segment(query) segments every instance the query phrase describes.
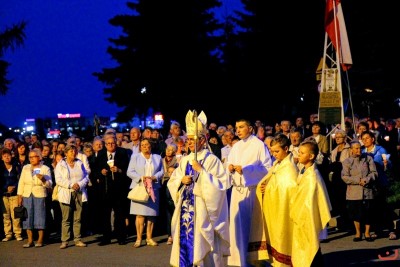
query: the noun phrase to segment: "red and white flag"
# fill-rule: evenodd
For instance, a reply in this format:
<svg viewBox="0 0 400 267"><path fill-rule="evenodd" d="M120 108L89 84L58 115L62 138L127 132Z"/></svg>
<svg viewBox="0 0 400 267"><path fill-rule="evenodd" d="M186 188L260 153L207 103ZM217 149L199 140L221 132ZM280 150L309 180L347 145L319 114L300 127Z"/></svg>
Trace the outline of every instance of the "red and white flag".
<svg viewBox="0 0 400 267"><path fill-rule="evenodd" d="M346 71L351 67L352 63L352 59L350 49L345 22L341 5L341 0L326 0L325 21L325 29L334 47L338 53L339 57L339 61L341 65L343 70Z"/></svg>

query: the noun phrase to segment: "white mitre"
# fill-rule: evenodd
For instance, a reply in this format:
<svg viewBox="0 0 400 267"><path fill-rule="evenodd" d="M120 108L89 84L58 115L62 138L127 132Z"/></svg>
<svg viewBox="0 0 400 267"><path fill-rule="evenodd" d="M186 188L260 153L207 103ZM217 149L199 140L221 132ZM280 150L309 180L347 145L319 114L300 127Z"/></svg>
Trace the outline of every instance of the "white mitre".
<svg viewBox="0 0 400 267"><path fill-rule="evenodd" d="M196 114L190 110L187 112L185 120L186 124L186 135L201 136L205 136L207 132L207 127L206 129L207 122L207 118L204 112L202 110L201 112L197 117L197 135L196 132Z"/></svg>

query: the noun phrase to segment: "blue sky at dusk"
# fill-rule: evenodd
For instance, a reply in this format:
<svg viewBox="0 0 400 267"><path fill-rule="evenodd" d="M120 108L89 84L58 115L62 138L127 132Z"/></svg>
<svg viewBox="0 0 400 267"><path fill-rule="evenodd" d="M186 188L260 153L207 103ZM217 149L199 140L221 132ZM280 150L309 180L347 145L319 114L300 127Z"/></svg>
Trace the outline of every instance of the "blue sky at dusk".
<svg viewBox="0 0 400 267"><path fill-rule="evenodd" d="M116 38L121 33L120 28L111 26L107 21L118 14L132 14L131 10L126 7L126 1L104 0L90 0L86 1L70 0L36 0L28 1L15 0L2 2L0 12L0 29L4 31L5 27L24 20L28 23L26 30L26 39L23 46L13 51L7 50L4 59L11 64L7 78L12 80L8 93L4 96L0 95L0 106L2 110L0 117L0 123L9 126L22 126L23 121L27 118L57 117L57 113L80 113L84 116L91 116L95 113L101 116L114 116L120 109L116 106L105 101L103 92L104 84L100 83L91 73L98 71L105 67L111 67L115 64L105 50L110 45L107 38ZM222 15L228 14L240 4L239 0L224 0L225 5L221 10Z"/></svg>

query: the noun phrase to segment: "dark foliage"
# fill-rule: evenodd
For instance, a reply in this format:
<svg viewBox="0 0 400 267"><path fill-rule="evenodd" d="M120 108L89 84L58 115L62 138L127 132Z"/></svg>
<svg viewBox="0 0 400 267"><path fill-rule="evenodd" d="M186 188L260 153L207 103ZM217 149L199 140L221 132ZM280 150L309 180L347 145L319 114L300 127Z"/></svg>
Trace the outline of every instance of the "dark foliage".
<svg viewBox="0 0 400 267"><path fill-rule="evenodd" d="M230 123L245 114L251 120L260 119L266 122L278 121L284 118L292 119L296 116L306 116L317 111L319 97L316 70L323 53L325 33L324 28L324 17L325 1L311 1L295 2L252 0L242 0L244 9L224 18L223 24L216 20L212 12L213 8L220 6L220 2L216 0L190 1L175 1L147 0L127 3L132 15L117 15L109 21L112 25L123 28L123 34L117 39L109 39L112 44L107 51L117 63L118 67L105 69L93 74L107 86L104 90L107 101L125 109L118 114L117 120L127 121L137 114L145 114L149 106L164 114L166 120L173 118L182 122L188 109L204 110L216 123ZM353 58L353 65L344 78L349 80L355 113L366 117L365 101L373 100L373 110L380 115L394 114L398 109L392 101L397 97L394 88L397 68L392 62L398 62L398 53L394 53L397 19L394 13L396 9L384 2L342 0L342 4ZM373 95L365 95L364 88L373 88ZM146 87L146 94L140 91Z"/></svg>
<svg viewBox="0 0 400 267"><path fill-rule="evenodd" d="M146 0L135 3L131 2L127 4L134 14L130 15L118 15L111 19L110 23L117 27L122 27L124 34L117 39L109 39L112 44L107 51L120 66L113 68L105 69L94 74L99 80L107 85L104 92L108 101L126 109L118 113L117 120L126 121L136 114L144 114L150 106L172 118L183 119L187 110L202 106L204 102L204 97L197 97L209 91L215 91L219 89L219 58L211 53L218 48L219 40L213 33L221 28L211 11L220 5L218 1L213 0L201 1L176 1ZM142 92L142 88L146 88L146 93Z"/></svg>
<svg viewBox="0 0 400 267"><path fill-rule="evenodd" d="M6 27L3 31L0 31L0 95L5 95L9 88L11 81L7 79L8 69L10 63L1 59L7 50L14 51L18 47L22 46L26 37L25 34L26 22L21 22L10 27Z"/></svg>

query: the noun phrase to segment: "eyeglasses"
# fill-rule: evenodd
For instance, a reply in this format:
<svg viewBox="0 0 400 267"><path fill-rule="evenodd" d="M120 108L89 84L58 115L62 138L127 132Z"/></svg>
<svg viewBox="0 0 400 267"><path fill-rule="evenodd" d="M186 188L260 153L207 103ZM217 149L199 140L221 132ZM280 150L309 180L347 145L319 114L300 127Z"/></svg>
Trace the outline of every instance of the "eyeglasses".
<svg viewBox="0 0 400 267"><path fill-rule="evenodd" d="M115 145L117 143L104 143L107 145Z"/></svg>
<svg viewBox="0 0 400 267"><path fill-rule="evenodd" d="M146 147L151 147L151 144L143 143L139 146Z"/></svg>

